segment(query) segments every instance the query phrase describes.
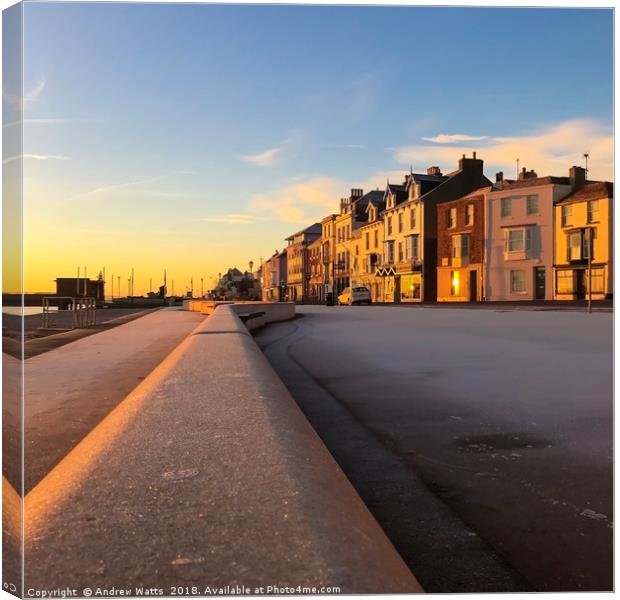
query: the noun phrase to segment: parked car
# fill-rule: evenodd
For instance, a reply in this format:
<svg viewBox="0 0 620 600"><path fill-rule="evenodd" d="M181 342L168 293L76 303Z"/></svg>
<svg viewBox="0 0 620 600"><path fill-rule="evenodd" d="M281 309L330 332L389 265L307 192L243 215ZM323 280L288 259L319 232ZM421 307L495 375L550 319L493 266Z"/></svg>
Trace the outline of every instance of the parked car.
<svg viewBox="0 0 620 600"><path fill-rule="evenodd" d="M346 287L338 297L338 304L341 305L348 304L346 305L363 304L371 304L371 297L369 289L360 285L356 287Z"/></svg>

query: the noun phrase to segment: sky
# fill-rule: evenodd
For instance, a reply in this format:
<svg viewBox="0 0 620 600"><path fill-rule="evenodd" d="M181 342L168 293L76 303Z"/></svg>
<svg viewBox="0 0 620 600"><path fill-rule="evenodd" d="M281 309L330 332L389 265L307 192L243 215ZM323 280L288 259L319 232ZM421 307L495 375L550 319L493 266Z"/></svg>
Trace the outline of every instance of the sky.
<svg viewBox="0 0 620 600"><path fill-rule="evenodd" d="M133 266L136 294L161 284L164 267L178 294L185 290L193 276L195 290L212 288L216 274L234 266L244 269L285 246L285 237L338 210L339 201L352 187L383 188L387 178L398 183L410 167L419 172L434 164L449 172L456 169L459 156L476 150L491 180L499 169L514 177L517 163L542 175L563 175L589 151L590 178L613 178L612 10L329 6L27 3L24 10L23 114L25 290L52 291L55 277L75 276L78 265L92 277L105 267L107 280L121 278L123 294ZM5 93L4 104L16 101Z"/></svg>

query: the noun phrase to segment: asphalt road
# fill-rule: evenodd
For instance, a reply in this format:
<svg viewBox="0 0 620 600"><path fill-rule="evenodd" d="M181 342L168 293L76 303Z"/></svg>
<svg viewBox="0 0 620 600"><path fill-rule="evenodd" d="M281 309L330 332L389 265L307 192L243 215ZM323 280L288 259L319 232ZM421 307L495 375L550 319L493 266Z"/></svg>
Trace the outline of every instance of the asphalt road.
<svg viewBox="0 0 620 600"><path fill-rule="evenodd" d="M612 314L587 314L564 311L514 311L504 308L486 310L374 307L316 307L298 307L304 318L264 328L255 338L389 537L427 591L579 591L612 589Z"/></svg>

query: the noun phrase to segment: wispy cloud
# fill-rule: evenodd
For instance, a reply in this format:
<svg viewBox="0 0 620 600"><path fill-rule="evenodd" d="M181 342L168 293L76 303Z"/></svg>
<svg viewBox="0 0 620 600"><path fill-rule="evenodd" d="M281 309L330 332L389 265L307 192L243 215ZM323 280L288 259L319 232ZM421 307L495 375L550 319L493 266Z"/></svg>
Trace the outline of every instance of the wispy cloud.
<svg viewBox="0 0 620 600"><path fill-rule="evenodd" d="M480 140L470 141L467 145L431 144L420 144L395 148L394 156L398 163L423 169L434 164L442 165L445 170L453 170L462 154L477 150L478 156L485 160L485 170L503 170L507 176L513 176L516 172L516 161L518 157L521 166L531 169L542 175L563 175L567 173L569 166L583 164L583 152L589 152L589 176L593 179L613 179L613 135L601 122L594 119L575 119L555 124L551 124L529 134L508 137L496 136L472 136L485 138Z"/></svg>
<svg viewBox="0 0 620 600"><path fill-rule="evenodd" d="M18 94L13 94L7 91L3 93L5 99L11 104L16 107L23 107L24 110L29 107L34 102L35 102L42 93L46 85L46 79L43 75L36 83L34 87L22 95Z"/></svg>
<svg viewBox="0 0 620 600"><path fill-rule="evenodd" d="M130 180L112 184L100 186L81 192L70 197L65 201L69 202L78 199L109 194L119 190L151 184L171 177L175 175L190 175L196 172L189 170L177 170L170 173L147 177L138 177ZM168 192L149 189L139 190L141 194L159 195L163 194L168 195Z"/></svg>
<svg viewBox="0 0 620 600"><path fill-rule="evenodd" d="M9 157L2 160L3 164L7 164L21 159L28 160L44 161L51 160L63 160L61 161L71 160L71 158L67 156L59 155L52 155L30 154L25 154L21 155L17 155Z"/></svg>
<svg viewBox="0 0 620 600"><path fill-rule="evenodd" d="M440 144L450 144L464 142L481 141L489 138L486 136L475 136L464 134L440 134L433 137L423 137L420 139L427 141Z"/></svg>
<svg viewBox="0 0 620 600"><path fill-rule="evenodd" d="M263 167L270 166L274 165L281 152L281 148L275 147L253 155L245 155L240 158L255 165Z"/></svg>
<svg viewBox="0 0 620 600"><path fill-rule="evenodd" d="M318 91L309 95L304 102L305 107L311 111L326 112L333 116L337 115L339 120L343 119L350 123L356 123L367 117L377 102L378 90L380 90L385 76L383 72L370 72L360 74L350 80L344 80L340 86L330 88L324 91Z"/></svg>
<svg viewBox="0 0 620 600"><path fill-rule="evenodd" d="M5 129L16 126L22 123L25 125L32 125L30 124L39 125L51 125L74 124L97 123L103 122L103 120L86 118L25 118L22 120L16 120L3 124L3 128Z"/></svg>
<svg viewBox="0 0 620 600"><path fill-rule="evenodd" d="M202 218L198 219L199 221L204 222L237 225L250 225L264 219L261 217L253 214L245 213L230 213L228 214Z"/></svg>
<svg viewBox="0 0 620 600"><path fill-rule="evenodd" d="M248 207L251 213L267 218L287 223L298 224L310 223L336 211L338 207L338 200L342 195L342 190L346 188L345 184L338 179L326 177L316 177L284 186L270 193L254 195Z"/></svg>

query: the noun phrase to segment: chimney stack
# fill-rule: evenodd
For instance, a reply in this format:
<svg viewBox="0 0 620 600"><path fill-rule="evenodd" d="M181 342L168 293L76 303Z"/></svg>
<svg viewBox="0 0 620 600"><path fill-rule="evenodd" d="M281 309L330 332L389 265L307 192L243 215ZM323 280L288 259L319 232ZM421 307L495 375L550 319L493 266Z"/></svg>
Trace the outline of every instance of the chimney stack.
<svg viewBox="0 0 620 600"><path fill-rule="evenodd" d="M501 171L497 173L496 174L496 183L502 182L503 180L503 172Z"/></svg>
<svg viewBox="0 0 620 600"><path fill-rule="evenodd" d="M355 200L362 197L363 195L363 189L353 188L351 190L351 200Z"/></svg>
<svg viewBox="0 0 620 600"><path fill-rule="evenodd" d="M527 171L525 167L523 167L521 172L520 172L518 176L518 180L523 180L535 178L537 177L537 173L533 170Z"/></svg>
<svg viewBox="0 0 620 600"><path fill-rule="evenodd" d="M427 169L427 175L436 176L441 176L442 174L439 166L432 166L428 168Z"/></svg>
<svg viewBox="0 0 620 600"><path fill-rule="evenodd" d="M585 185L586 181L586 177L585 168L578 166L572 166L569 171L569 174L571 185L575 188Z"/></svg>

